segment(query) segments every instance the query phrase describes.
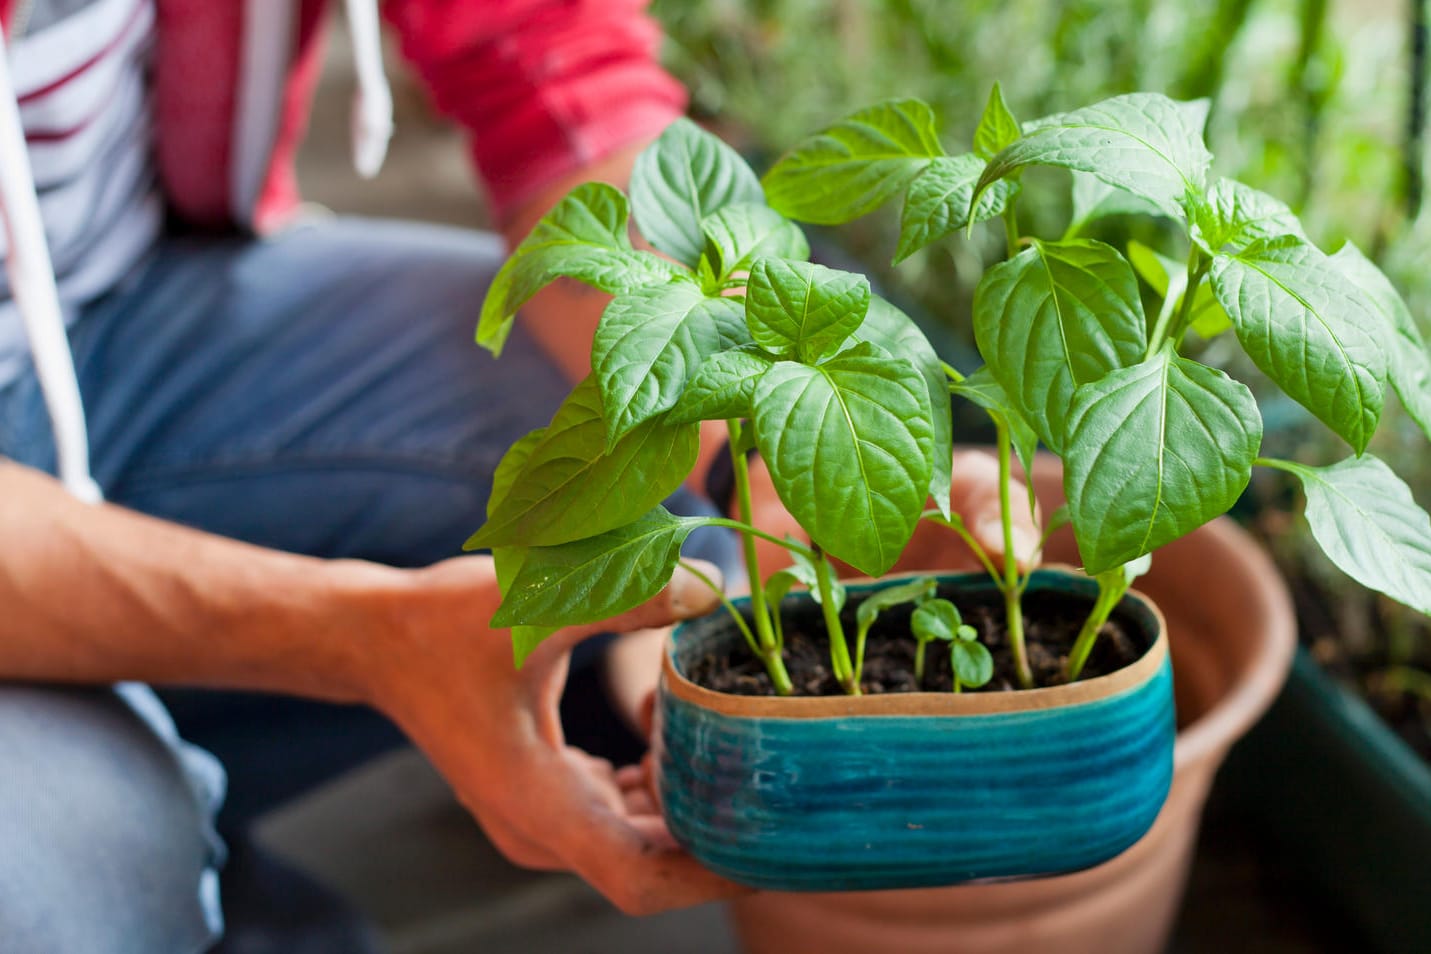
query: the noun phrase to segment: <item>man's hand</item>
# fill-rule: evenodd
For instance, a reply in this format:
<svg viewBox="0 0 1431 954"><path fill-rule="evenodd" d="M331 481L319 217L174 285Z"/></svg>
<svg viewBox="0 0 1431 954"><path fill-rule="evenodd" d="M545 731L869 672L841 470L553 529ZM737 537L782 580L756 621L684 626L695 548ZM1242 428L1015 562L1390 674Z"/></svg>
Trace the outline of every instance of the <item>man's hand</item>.
<svg viewBox="0 0 1431 954"><path fill-rule="evenodd" d="M398 640L388 645L386 658L375 659L372 702L397 722L430 758L499 849L514 862L527 867L575 871L626 913L645 914L743 893L743 889L703 869L673 842L638 770L614 771L612 765L565 744L557 710L571 649L581 639L602 631L628 631L660 626L713 609L717 597L683 569L662 594L640 608L602 624L564 629L545 640L519 671L514 669L508 633L486 628L499 598L491 560L485 557L461 557L409 574L410 580L383 612Z"/></svg>

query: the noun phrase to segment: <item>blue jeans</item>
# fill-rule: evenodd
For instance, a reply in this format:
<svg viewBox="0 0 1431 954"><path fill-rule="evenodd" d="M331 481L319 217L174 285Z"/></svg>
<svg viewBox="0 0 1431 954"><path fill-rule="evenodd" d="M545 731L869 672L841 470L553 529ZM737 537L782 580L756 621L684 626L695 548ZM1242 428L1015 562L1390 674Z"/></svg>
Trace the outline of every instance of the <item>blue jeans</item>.
<svg viewBox="0 0 1431 954"><path fill-rule="evenodd" d="M471 340L479 305L503 253L496 237L453 229L372 221L332 220L298 227L270 240L165 239L139 273L86 310L70 333L89 423L94 475L111 502L216 533L292 552L420 567L455 554L483 518L491 472L512 441L548 421L568 389L559 372L519 328L498 361ZM209 882L220 853L206 832L212 800L195 755L163 740L162 717L140 718L111 691L0 686L0 948L11 954L69 951L159 954L205 950L220 922ZM228 830L301 789L400 740L393 729L368 711L230 694L168 694L181 733L218 752L231 774ZM0 454L53 471L54 452L37 382L29 373L0 391ZM692 540L701 555L727 565L737 557L730 541L714 534ZM702 506L693 497L669 503L687 511ZM69 745L78 755L57 762L54 752ZM133 817L112 817L118 802L134 810ZM132 848L139 840L164 857Z"/></svg>

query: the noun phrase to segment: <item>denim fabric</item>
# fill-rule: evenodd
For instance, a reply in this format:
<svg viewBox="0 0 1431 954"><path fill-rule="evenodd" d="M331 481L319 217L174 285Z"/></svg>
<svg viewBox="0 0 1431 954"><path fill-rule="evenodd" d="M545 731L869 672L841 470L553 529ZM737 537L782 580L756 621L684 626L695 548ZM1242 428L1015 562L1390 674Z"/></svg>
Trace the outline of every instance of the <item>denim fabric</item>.
<svg viewBox="0 0 1431 954"><path fill-rule="evenodd" d="M457 554L466 536L481 523L494 467L513 440L548 421L567 391L561 375L518 326L499 361L473 344L475 316L503 252L494 236L446 228L360 220L329 220L294 228L271 240L166 239L142 270L83 314L70 333L89 424L94 474L110 502L257 544L319 556L360 558L415 567ZM398 741L395 731L366 710L229 694L169 694L182 735L218 751L241 806L234 823ZM101 814L122 771L118 755L95 773L47 774L41 788L25 781L49 746L84 742L85 716L55 728L38 712L82 698L112 722L113 696L103 691L65 694L53 705L39 689L0 688L0 763L13 786L0 790L0 892L14 911L39 910L41 901L26 894L56 887L15 877L16 856L4 848L17 819L2 798L56 798L66 811L27 816L25 837L33 853L66 841L54 827ZM0 454L52 472L55 454L37 382L29 372L0 392ZM86 943L26 948L0 906L0 949L154 953L196 949L117 937L97 920ZM103 871L132 886L141 882L174 897L169 913L147 909L153 918L189 924L197 881L182 898L171 877L148 878L151 862L137 854ZM196 814L155 810L141 830L156 847L203 841ZM736 547L724 533L699 532L687 551L728 567L739 565ZM132 783L169 790L187 768L172 744L168 771ZM120 732L148 751L160 734L140 718ZM206 781L188 766L194 804L203 804ZM667 505L687 513L704 505L682 493ZM87 911L79 886L65 898L76 913ZM6 724L16 711L25 731ZM596 724L610 715L585 713Z"/></svg>

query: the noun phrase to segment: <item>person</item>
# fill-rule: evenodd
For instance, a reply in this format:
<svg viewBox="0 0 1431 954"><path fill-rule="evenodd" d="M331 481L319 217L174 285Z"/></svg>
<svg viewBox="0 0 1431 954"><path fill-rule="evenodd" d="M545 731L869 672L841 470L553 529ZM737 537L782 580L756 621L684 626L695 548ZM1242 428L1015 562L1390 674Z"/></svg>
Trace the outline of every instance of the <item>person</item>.
<svg viewBox="0 0 1431 954"><path fill-rule="evenodd" d="M605 626L563 630L518 672L504 634L486 626L499 595L489 558L454 555L481 519L495 464L515 438L546 423L573 381L587 374L588 344L605 299L583 288L558 283L530 302L500 362L472 345L472 323L487 286L509 247L573 184L595 178L622 183L637 152L684 109L682 90L654 61L658 33L639 0L390 2L383 13L438 107L465 127L502 236L415 224L301 216L291 166L317 64L324 5L313 0L212 4L170 0L39 0L0 5L13 84L88 434L82 448L104 504L75 500L52 422L55 390L31 353L10 283L0 308L0 712L0 947L9 952L171 952L208 950L222 932L214 819L227 784L217 760L187 742L147 685L254 691L373 708L426 753L497 846L518 864L576 871L627 913L645 913L730 895L739 889L699 867L670 841L636 767L621 768L570 746L556 707L574 649L596 630L639 630L709 610L714 597L682 572L659 599ZM277 721L220 693L214 706L169 696L187 736L239 720L257 754L228 780L230 801L252 812L348 762L331 757L348 739L313 706ZM385 134L381 74L374 78L373 4L352 0L364 104L358 111L359 161L371 169ZM650 630L616 642L605 665L628 710L651 688ZM972 456L959 465L955 497L970 514L998 512L991 471ZM16 227L15 173L4 171L10 262L35 251ZM696 548L729 568L735 549L714 533ZM711 505L685 487L671 505L695 513ZM769 481L760 484L761 511L781 519Z"/></svg>

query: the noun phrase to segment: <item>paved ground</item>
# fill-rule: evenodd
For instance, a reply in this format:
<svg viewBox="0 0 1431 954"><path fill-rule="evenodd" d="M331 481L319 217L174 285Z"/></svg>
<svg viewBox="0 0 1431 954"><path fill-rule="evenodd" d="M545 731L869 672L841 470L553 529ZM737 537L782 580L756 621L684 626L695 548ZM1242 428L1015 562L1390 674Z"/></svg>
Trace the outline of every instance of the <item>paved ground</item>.
<svg viewBox="0 0 1431 954"><path fill-rule="evenodd" d="M528 873L509 866L496 854L425 762L414 753L400 753L366 767L266 819L261 836L277 850L351 897L373 917L396 954L599 954L618 950L633 954L734 954L736 947L718 906L643 920L623 918L574 878ZM302 156L300 174L307 197L342 212L430 219L479 226L485 217L456 135L434 121L410 86L398 85L398 133L385 171L375 183L361 183L349 166L347 138L348 100L352 93L351 67L341 32L330 54L312 134ZM1220 950L1269 954L1327 954L1355 950L1326 915L1289 894L1287 877L1264 863L1247 833L1213 807L1173 954L1200 954Z"/></svg>

